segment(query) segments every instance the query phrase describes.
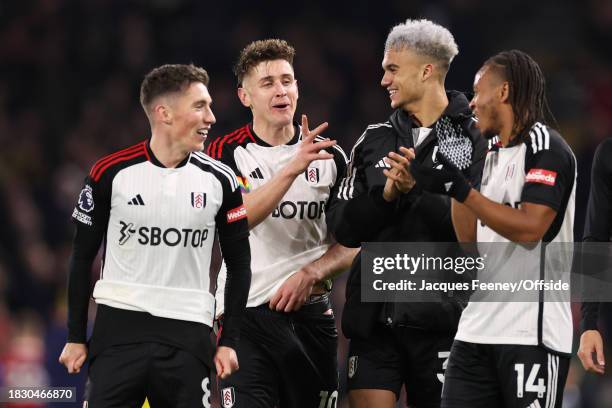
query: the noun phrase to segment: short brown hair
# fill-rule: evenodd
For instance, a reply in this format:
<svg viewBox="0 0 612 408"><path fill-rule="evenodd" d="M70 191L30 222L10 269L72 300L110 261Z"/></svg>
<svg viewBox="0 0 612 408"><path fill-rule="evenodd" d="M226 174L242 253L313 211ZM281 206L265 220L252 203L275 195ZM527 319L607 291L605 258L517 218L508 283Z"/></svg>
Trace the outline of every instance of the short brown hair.
<svg viewBox="0 0 612 408"><path fill-rule="evenodd" d="M249 44L241 51L240 56L233 69L233 71L237 78L238 86L241 86L244 78L250 70L261 62L265 61L280 60L285 60L292 65L295 54L295 49L284 40L276 39L268 39L255 41Z"/></svg>
<svg viewBox="0 0 612 408"><path fill-rule="evenodd" d="M146 75L141 85L140 92L140 101L146 113L149 105L156 97L167 94L178 92L184 89L194 82L200 82L207 86L209 82L209 77L207 72L203 68L190 64L168 64L155 68Z"/></svg>

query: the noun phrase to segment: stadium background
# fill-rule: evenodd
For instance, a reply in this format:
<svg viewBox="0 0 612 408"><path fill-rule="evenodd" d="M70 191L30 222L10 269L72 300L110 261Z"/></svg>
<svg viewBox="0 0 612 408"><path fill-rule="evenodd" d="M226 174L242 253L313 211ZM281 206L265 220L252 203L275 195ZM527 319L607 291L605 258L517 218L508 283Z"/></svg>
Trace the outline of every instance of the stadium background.
<svg viewBox="0 0 612 408"><path fill-rule="evenodd" d="M407 18L426 17L449 27L461 49L447 78L447 88L470 91L474 73L488 56L503 49L520 48L532 54L542 67L548 79L548 97L562 133L577 155L579 176L575 236L581 236L592 154L598 142L612 134L612 52L612 2L608 0L558 1L509 0L502 2L482 0L411 1L289 2L154 0L147 1L97 0L1 0L0 9L0 386L18 385L78 386L81 395L83 375L68 377L56 361L65 339L65 283L72 228L69 217L85 174L98 157L148 137L147 121L138 103L139 83L152 67L165 63L193 63L205 67L211 75L210 89L218 122L211 133L218 136L245 123L249 117L237 100L231 66L241 48L252 40L273 37L285 38L297 48L295 66L300 88L299 113L308 113L311 124L330 121L326 136L337 139L347 152L368 123L384 121L390 112L387 94L380 86L383 43L389 28ZM575 358L567 386L564 407L612 407L612 379L584 375ZM336 312L340 316L345 278L340 278L335 287ZM341 379L345 378L346 341L340 346ZM612 328L610 312L603 327ZM612 331L608 329L608 347L612 342Z"/></svg>

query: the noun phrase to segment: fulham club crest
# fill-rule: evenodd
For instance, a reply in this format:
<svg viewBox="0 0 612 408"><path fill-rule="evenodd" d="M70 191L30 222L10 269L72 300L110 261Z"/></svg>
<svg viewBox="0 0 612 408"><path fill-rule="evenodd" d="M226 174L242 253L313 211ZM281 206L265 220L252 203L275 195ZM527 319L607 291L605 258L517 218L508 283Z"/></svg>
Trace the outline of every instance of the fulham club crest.
<svg viewBox="0 0 612 408"><path fill-rule="evenodd" d="M206 205L206 193L200 192L192 192L191 195L191 206L197 209L201 209L205 207Z"/></svg>
<svg viewBox="0 0 612 408"><path fill-rule="evenodd" d="M226 387L228 388L223 388L221 391L221 401L223 408L232 408L234 405L235 400L235 396L234 387Z"/></svg>
<svg viewBox="0 0 612 408"><path fill-rule="evenodd" d="M307 181L312 184L317 184L319 181L319 169L314 167L309 167L305 172L305 176Z"/></svg>

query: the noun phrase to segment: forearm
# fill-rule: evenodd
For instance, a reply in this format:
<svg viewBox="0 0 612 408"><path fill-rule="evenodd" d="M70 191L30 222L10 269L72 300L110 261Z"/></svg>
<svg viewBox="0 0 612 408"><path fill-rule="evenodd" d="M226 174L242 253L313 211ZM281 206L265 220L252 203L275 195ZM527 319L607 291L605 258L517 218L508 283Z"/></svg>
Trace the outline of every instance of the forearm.
<svg viewBox="0 0 612 408"><path fill-rule="evenodd" d="M451 203L451 214L453 226L457 237L458 242L475 242L477 238L476 232L477 228L477 219L475 214L465 205L460 203L452 198Z"/></svg>
<svg viewBox="0 0 612 408"><path fill-rule="evenodd" d="M265 184L253 191L243 195L244 205L246 206L249 229L252 229L260 223L272 213L291 186L297 175L291 173L287 168L284 168Z"/></svg>
<svg viewBox="0 0 612 408"><path fill-rule="evenodd" d="M241 322L247 301L251 279L251 271L250 267L251 257L248 236L234 241L226 242L220 238L220 245L227 268L227 279L224 293L225 307L223 329L219 345L231 347L235 349L238 343L240 335Z"/></svg>
<svg viewBox="0 0 612 408"><path fill-rule="evenodd" d="M90 294L92 260L75 258L75 253L70 257L69 266L68 289L68 336L67 341L71 343L86 343L86 332L88 316L88 310Z"/></svg>
<svg viewBox="0 0 612 408"><path fill-rule="evenodd" d="M350 267L353 260L359 251L359 248L348 248L337 243L334 243L322 257L304 267L304 271L314 278L316 282L320 282L324 280L333 278Z"/></svg>
<svg viewBox="0 0 612 408"><path fill-rule="evenodd" d="M531 213L492 201L472 188L464 203L485 225L512 242L536 242L541 240L549 226L544 225L540 216L536 213Z"/></svg>

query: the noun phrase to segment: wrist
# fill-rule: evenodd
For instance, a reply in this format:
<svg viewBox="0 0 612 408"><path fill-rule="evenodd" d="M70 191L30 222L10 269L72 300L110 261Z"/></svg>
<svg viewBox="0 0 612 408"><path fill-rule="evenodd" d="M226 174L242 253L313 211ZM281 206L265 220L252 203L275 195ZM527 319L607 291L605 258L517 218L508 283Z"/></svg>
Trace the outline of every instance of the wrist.
<svg viewBox="0 0 612 408"><path fill-rule="evenodd" d="M322 279L319 275L319 269L315 267L311 264L308 264L301 268L298 272L298 273L302 274L303 277L313 285L320 281Z"/></svg>

